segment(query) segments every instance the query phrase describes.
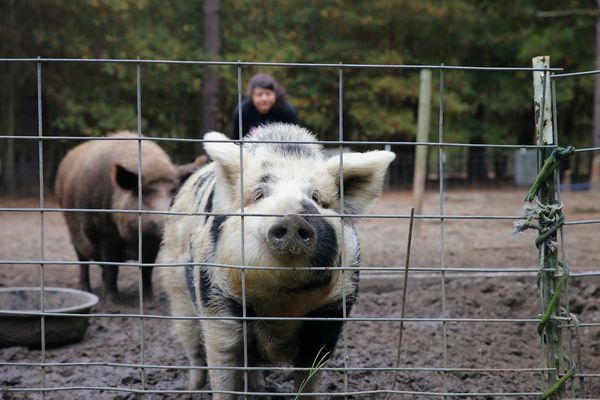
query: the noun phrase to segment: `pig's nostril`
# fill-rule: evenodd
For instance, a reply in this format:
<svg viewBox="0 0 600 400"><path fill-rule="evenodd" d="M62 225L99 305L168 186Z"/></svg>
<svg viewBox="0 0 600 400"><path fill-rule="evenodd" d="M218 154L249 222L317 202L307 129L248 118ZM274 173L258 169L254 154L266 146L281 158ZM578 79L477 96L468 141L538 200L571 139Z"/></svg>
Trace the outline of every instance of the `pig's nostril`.
<svg viewBox="0 0 600 400"><path fill-rule="evenodd" d="M271 236L276 239L283 239L287 233L287 228L284 226L278 225L280 226L273 227L270 232Z"/></svg>
<svg viewBox="0 0 600 400"><path fill-rule="evenodd" d="M312 241L313 236L312 232L307 229L301 228L298 231L298 233L301 239L306 243L308 243L311 239Z"/></svg>
<svg viewBox="0 0 600 400"><path fill-rule="evenodd" d="M314 228L303 218L296 214L289 214L269 229L268 234L268 242L272 250L279 254L286 253L290 255L298 256L306 253L313 248L317 239L317 234Z"/></svg>

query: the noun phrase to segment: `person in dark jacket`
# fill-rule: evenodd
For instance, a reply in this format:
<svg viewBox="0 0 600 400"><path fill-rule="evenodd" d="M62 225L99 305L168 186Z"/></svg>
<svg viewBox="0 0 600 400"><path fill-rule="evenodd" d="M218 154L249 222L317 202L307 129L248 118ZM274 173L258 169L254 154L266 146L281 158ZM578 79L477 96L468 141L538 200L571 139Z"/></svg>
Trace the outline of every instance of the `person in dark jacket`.
<svg viewBox="0 0 600 400"><path fill-rule="evenodd" d="M298 123L298 117L293 107L286 101L285 94L285 89L270 75L263 73L258 73L251 78L248 87L247 98L243 100L241 104L242 116L242 135L248 134L261 125L273 122ZM232 117L232 139L239 139L239 109L237 106Z"/></svg>

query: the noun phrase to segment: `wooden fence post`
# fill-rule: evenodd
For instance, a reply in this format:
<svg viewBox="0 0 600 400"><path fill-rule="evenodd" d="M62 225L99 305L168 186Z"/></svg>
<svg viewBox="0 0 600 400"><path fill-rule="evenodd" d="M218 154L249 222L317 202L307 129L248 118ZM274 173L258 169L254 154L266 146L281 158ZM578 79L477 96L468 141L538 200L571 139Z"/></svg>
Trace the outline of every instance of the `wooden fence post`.
<svg viewBox="0 0 600 400"><path fill-rule="evenodd" d="M533 71L534 97L534 106L536 141L537 145L555 145L553 131L550 81L550 76L548 71ZM560 306L556 306L553 311L549 322L545 327L542 336L546 351L546 361L547 367L552 369L548 371L548 387L552 387L557 382L561 364L562 354L562 336L558 321L555 317L560 317ZM540 274L540 286L542 297L542 310L545 310L553 294L558 287L558 280L557 276L559 271L558 258L558 252L543 244L539 246ZM541 185L538 194L538 199L543 204L550 205L556 203L556 189L554 179L550 178ZM550 56L533 57L532 64L534 68L550 68ZM541 165L552 154L552 148L541 148L540 153ZM555 397L560 398L564 391L561 387ZM551 240L557 242L557 234L553 233Z"/></svg>
<svg viewBox="0 0 600 400"><path fill-rule="evenodd" d="M420 86L419 97L417 142L427 142L429 134L431 108L432 88L432 75L431 70L423 69L420 74ZM413 201L416 215L422 215L423 200L426 183L426 169L428 146L416 146L415 153L415 164L413 182ZM414 225L415 236L418 236L420 232L420 220Z"/></svg>

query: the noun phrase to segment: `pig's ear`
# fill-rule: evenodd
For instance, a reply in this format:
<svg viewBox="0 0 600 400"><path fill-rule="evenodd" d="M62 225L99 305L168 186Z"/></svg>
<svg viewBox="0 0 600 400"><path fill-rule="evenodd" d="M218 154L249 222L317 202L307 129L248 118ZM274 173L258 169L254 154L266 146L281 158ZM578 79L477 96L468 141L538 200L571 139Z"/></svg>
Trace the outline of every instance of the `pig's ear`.
<svg viewBox="0 0 600 400"><path fill-rule="evenodd" d="M240 168L240 148L226 136L218 132L210 132L204 135L204 140L208 140L208 142L204 142L204 149L208 154L217 164L221 169L225 177L228 181L234 179L239 174Z"/></svg>
<svg viewBox="0 0 600 400"><path fill-rule="evenodd" d="M201 155L196 158L194 162L181 165L177 165L177 174L179 181L180 186L196 171L209 161L207 155Z"/></svg>
<svg viewBox="0 0 600 400"><path fill-rule="evenodd" d="M363 153L347 153L343 154L343 178L344 212L350 214L357 214L361 213L378 197L382 190L384 177L389 164L394 160L395 156L394 152L384 151L374 151ZM334 177L339 193L340 187L340 155L328 158L326 167L329 174Z"/></svg>
<svg viewBox="0 0 600 400"><path fill-rule="evenodd" d="M222 176L228 182L233 185L236 180L240 169L240 151L238 145L232 142L224 135L218 132L210 132L204 135L205 144L204 145L205 150L210 157L215 161Z"/></svg>
<svg viewBox="0 0 600 400"><path fill-rule="evenodd" d="M114 181L118 186L124 190L131 191L135 194L137 194L138 182L138 174L127 169L119 164L115 164L113 167L113 177Z"/></svg>

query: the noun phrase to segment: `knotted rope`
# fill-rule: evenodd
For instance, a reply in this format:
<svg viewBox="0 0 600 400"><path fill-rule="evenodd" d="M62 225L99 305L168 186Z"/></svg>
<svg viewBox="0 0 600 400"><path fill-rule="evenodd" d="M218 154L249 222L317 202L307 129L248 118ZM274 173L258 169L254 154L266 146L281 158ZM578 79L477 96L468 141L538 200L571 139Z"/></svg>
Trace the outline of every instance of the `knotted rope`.
<svg viewBox="0 0 600 400"><path fill-rule="evenodd" d="M554 234L563 226L565 218L562 212L563 204L545 204L539 201L536 195L540 187L550 179L553 179L553 174L558 166L560 160L574 153L574 147L570 146L565 148L558 147L554 149L550 155L545 161L533 184L525 197L524 214L523 219L514 223L514 233L521 233L527 229L537 229L539 234L534 241L540 252L540 268L538 274L538 288L540 285L541 275L543 271L546 254L555 254L557 250L557 243ZM568 267L559 262L563 268L563 273L560 277L555 287L537 326L538 335L542 336L557 307L560 307L560 293L565 286L569 275ZM573 377L576 369L576 363L570 362L570 369L563 375L544 393L540 396L541 400L548 398L560 390L569 379Z"/></svg>
<svg viewBox="0 0 600 400"><path fill-rule="evenodd" d="M565 148L560 147L554 148L550 156L546 159L544 164L538 174L532 186L527 194L525 198L525 202L531 202L535 197L538 190L542 183L543 183L551 177L554 171L557 167L561 159L570 156L575 150L574 146L569 146Z"/></svg>

